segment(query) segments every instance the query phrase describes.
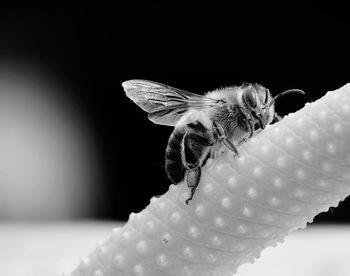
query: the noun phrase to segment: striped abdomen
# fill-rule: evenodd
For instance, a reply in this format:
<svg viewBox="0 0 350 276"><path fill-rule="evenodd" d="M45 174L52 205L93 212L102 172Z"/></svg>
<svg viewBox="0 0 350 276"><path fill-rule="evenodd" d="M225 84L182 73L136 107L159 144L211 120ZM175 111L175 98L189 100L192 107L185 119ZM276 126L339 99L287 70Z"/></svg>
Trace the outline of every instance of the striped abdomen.
<svg viewBox="0 0 350 276"><path fill-rule="evenodd" d="M165 169L168 176L172 183L177 183L181 182L184 178L185 170L184 166L182 162L181 153L181 143L184 136L187 131L186 139L184 142L185 147L184 149L187 162L191 164L195 164L201 158L204 151L207 147L213 144L213 139L210 132L198 121L181 127L175 128L168 141L165 157ZM206 160L200 165L203 166Z"/></svg>

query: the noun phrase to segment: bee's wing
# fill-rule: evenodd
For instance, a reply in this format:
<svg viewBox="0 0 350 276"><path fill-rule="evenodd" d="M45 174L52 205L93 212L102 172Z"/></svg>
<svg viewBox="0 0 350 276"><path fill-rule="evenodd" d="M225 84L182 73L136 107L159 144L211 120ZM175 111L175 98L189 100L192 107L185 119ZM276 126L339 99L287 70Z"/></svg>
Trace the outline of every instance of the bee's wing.
<svg viewBox="0 0 350 276"><path fill-rule="evenodd" d="M199 110L217 105L223 103L223 100L218 100L185 91L162 84L151 81L143 80L130 80L122 83L127 96L148 113L148 118L154 123L162 125L175 126L176 124L186 111L192 108Z"/></svg>

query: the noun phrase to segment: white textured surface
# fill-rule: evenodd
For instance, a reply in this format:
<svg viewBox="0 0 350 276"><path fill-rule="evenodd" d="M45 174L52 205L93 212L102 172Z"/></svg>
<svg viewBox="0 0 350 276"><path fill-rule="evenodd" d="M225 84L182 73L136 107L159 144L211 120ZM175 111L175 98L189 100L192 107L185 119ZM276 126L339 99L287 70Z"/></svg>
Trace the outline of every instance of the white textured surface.
<svg viewBox="0 0 350 276"><path fill-rule="evenodd" d="M110 233L112 226L117 227L120 223L92 221L85 222L43 223L0 223L0 275L13 276L26 276L30 275L41 276L61 276L63 272L73 270L79 258L86 255L96 247L97 242ZM242 265L235 276L250 276L254 275L265 276L349 276L348 254L350 246L350 226L320 226L318 227L309 227L303 231L299 231L287 237L285 243L274 248L269 248L263 251L262 255L254 265L250 264Z"/></svg>
<svg viewBox="0 0 350 276"><path fill-rule="evenodd" d="M350 133L350 84L336 91L328 93L325 97L311 104L307 104L303 109L285 118L280 122L267 128L240 148L240 158L232 158L231 152L207 164L204 169L200 185L189 207L184 203L188 195L188 188L184 185L172 185L167 193L159 198L153 198L150 205L143 211L138 214L131 214L128 222L124 227L114 230L110 238L91 255L83 260L73 274L74 276L151 275L203 275L221 276L232 275L241 264L254 261L265 247L274 246L293 230L304 227L319 213L327 210L331 206L335 206L350 193L350 149L349 145Z"/></svg>

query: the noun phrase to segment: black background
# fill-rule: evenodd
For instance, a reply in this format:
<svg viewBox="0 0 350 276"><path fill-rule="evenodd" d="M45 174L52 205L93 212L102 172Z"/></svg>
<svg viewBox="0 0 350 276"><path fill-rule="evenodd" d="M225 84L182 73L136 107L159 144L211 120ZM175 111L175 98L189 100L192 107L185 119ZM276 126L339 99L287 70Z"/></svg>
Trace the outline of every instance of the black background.
<svg viewBox="0 0 350 276"><path fill-rule="evenodd" d="M104 5L61 6L36 8L3 8L0 13L0 58L32 61L44 64L45 68L75 88L76 94L72 95L75 103L87 119L97 140L103 168L104 181L100 184L103 197L97 199L99 207L93 217L107 219L126 219L130 212L138 212L148 204L151 197L167 191L169 183L164 172L164 151L172 128L155 125L148 121L145 113L125 96L120 82L135 78L149 79L194 92L201 93L223 86L239 85L243 82L255 82L263 84L275 93L291 88L300 88L307 92L306 98L297 96L280 99L277 110L282 116L301 108L306 101L315 101L327 91L335 89L350 81L348 40L349 32L347 16L339 8L335 9L327 6L287 4L276 6L205 4L182 4L174 2L170 4L149 3L140 5L134 1L127 5ZM331 213L321 214L316 218L316 222L350 222L350 201L345 201Z"/></svg>

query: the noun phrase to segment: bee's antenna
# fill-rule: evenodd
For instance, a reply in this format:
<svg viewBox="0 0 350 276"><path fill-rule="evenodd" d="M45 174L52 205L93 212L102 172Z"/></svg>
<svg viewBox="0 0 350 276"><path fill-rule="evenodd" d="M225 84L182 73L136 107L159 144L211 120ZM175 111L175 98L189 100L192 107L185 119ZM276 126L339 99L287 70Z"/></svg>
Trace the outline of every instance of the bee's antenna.
<svg viewBox="0 0 350 276"><path fill-rule="evenodd" d="M290 89L285 91L281 93L280 93L273 98L269 105L269 107L273 105L276 100L280 97L291 93L297 93L304 94L306 93L302 90L298 89Z"/></svg>

